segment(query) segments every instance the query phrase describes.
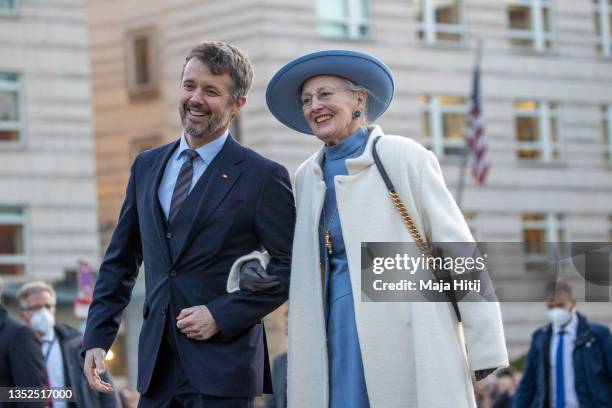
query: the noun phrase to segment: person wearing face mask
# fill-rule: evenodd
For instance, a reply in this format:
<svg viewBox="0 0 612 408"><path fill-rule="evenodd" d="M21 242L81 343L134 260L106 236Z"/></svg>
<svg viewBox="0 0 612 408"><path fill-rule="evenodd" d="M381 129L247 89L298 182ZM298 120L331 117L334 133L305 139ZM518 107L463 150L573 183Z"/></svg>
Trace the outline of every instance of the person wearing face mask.
<svg viewBox="0 0 612 408"><path fill-rule="evenodd" d="M550 324L535 331L528 354L526 368L513 402L513 408L589 408L612 407L612 337L608 327L587 321L586 317L576 311L576 302L570 285L566 282L551 282L545 290L545 300Z"/></svg>
<svg viewBox="0 0 612 408"><path fill-rule="evenodd" d="M4 306L0 304L0 387L44 387L46 375L42 355L36 338L30 329L10 316ZM28 402L18 403L0 402L0 408L11 408L26 407L30 408L43 407L44 402L34 403ZM0 299L2 295L3 283L0 277Z"/></svg>
<svg viewBox="0 0 612 408"><path fill-rule="evenodd" d="M53 401L53 408L75 407L100 408L114 408L119 406L115 392L107 394L94 391L90 388L82 370L83 362L80 351L82 336L80 332L66 324L57 324L55 320L56 308L56 295L52 286L42 281L35 281L24 284L17 293L17 298L20 308L20 317L34 332L39 340L47 375L49 387L71 388L75 396L75 403L69 403L65 401ZM103 376L105 382L112 383L110 376L106 372Z"/></svg>

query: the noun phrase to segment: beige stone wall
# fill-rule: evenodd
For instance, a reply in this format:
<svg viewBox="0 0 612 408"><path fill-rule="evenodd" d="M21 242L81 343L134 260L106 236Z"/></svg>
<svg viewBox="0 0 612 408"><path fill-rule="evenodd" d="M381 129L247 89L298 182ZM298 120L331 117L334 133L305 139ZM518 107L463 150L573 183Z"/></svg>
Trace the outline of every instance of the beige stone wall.
<svg viewBox="0 0 612 408"><path fill-rule="evenodd" d="M6 282L21 282L33 279L52 281L63 279L65 270L77 268L79 258L85 258L94 264L98 262L98 242L96 212L95 182L91 111L90 72L85 1L78 0L45 1L25 0L19 2L15 14L0 16L0 73L18 73L21 92L19 111L23 124L20 143L12 146L2 143L0 147L0 206L19 206L23 208L27 221L25 244L28 249L29 261L25 276L5 277Z"/></svg>
<svg viewBox="0 0 612 408"><path fill-rule="evenodd" d="M163 16L160 9L161 1L121 1L91 1L88 8L92 79L94 134L96 145L96 168L99 214L99 221L102 228L101 245L104 250L116 223L136 148L143 140L153 136L158 136L160 142L173 139L168 130L166 104L162 87L157 85L157 91L150 96L140 97L132 97L128 90L128 69L127 65L128 43L128 34L135 30L151 27L155 30L159 30L158 22ZM158 41L156 45L158 50L163 50L163 44ZM160 53L154 65L162 64Z"/></svg>

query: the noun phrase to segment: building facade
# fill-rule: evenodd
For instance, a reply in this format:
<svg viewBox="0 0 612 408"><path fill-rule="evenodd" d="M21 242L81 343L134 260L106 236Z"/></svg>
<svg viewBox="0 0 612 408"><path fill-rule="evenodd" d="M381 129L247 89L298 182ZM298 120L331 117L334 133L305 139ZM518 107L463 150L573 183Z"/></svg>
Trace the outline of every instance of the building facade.
<svg viewBox="0 0 612 408"><path fill-rule="evenodd" d="M246 105L231 131L243 143L288 167L291 172L320 146L315 138L294 132L279 124L266 109L264 93L268 81L280 66L303 53L322 49L347 48L373 53L390 66L396 78L395 100L379 122L387 133L411 137L428 147L439 157L448 186L455 194L459 183L461 158L477 43L482 40L482 103L491 169L484 187L467 180L461 206L478 240L499 242L612 241L612 0L317 0L309 2L294 0L171 2L134 0L116 1L91 0L89 8L99 213L103 250L116 223L132 159L139 151L177 138L181 131L177 109L180 73L186 52L198 42L214 39L232 42L247 52L255 66L255 80ZM546 322L542 303L502 304L506 336L512 358L526 352L532 329ZM612 323L608 305L593 303L580 306L592 319ZM134 321L126 338L136 339L139 322ZM269 327L281 334L279 317L273 317ZM134 348L137 340L127 340Z"/></svg>
<svg viewBox="0 0 612 408"><path fill-rule="evenodd" d="M0 272L6 284L5 297L9 303L20 283L41 279L58 285L58 320L77 324L72 313L72 302L76 296L75 270L82 259L95 264L99 262L99 244L95 187L94 148L91 116L90 67L89 59L86 2L79 0L46 1L38 0L1 0L0 5Z"/></svg>

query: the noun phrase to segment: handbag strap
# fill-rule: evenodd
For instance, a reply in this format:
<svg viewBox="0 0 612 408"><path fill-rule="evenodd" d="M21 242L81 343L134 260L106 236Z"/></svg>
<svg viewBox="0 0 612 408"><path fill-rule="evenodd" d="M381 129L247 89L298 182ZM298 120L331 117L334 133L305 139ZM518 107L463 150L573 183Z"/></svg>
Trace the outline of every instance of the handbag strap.
<svg viewBox="0 0 612 408"><path fill-rule="evenodd" d="M372 149L373 158L379 172L382 177L387 189L392 202L399 214L420 251L427 257L435 277L439 280L441 280L435 272L434 263L434 259L440 256L433 256L432 251L427 243L422 237L407 209L400 197L397 193L393 184L377 152L376 145L382 136L376 136L373 142ZM455 294L454 290L447 294L451 302L457 318L461 323L461 316Z"/></svg>

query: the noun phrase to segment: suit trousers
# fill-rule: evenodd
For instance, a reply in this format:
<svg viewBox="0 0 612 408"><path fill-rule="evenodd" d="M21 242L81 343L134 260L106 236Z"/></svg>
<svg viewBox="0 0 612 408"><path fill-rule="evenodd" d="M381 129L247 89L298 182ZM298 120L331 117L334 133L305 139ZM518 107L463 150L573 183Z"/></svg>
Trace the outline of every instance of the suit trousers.
<svg viewBox="0 0 612 408"><path fill-rule="evenodd" d="M159 350L151 384L147 392L141 396L138 404L139 408L231 408L254 408L254 398L246 397L225 397L202 394L192 386L182 368L176 347L175 335L182 335L175 326L175 319L170 311L167 315L164 332Z"/></svg>

